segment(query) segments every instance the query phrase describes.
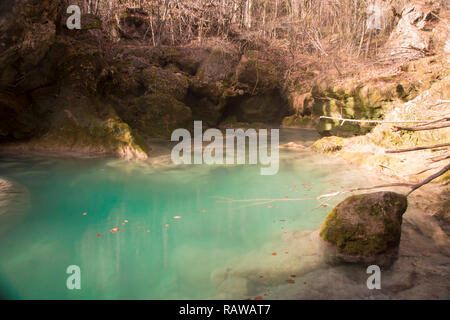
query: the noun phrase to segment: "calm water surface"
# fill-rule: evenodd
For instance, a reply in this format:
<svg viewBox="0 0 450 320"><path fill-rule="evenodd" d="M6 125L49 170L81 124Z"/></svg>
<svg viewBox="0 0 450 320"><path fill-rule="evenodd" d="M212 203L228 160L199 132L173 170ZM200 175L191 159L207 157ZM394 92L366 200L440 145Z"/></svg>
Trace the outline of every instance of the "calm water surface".
<svg viewBox="0 0 450 320"><path fill-rule="evenodd" d="M9 204L6 209L10 214L0 215L0 287L3 297L25 299L202 299L214 297L216 290L211 281L211 272L226 265L229 260L258 249L268 242L277 242L286 230L313 230L318 228L329 210L325 207L309 212L318 205L318 201L285 201L250 206L246 203L218 202L216 196L238 199L283 198L306 198L364 183L364 175L340 162L304 151L281 151L279 174L272 176L260 176L259 166L171 166L168 146L159 146L155 152L157 156L146 162L130 162L114 159L91 159L2 156L0 160L0 177L17 184L19 201ZM282 142L295 141L308 145L317 137L314 132L299 130L282 130ZM81 268L82 290L67 290L66 285L66 267L77 264ZM297 217L282 230L276 220ZM114 228L121 229L114 233L110 230Z"/></svg>

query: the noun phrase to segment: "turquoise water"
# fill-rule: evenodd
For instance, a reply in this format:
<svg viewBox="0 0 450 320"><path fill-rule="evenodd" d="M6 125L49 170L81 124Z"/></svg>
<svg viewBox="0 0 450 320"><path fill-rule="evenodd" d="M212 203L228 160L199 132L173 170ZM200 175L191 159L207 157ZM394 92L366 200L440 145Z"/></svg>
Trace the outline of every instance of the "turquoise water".
<svg viewBox="0 0 450 320"><path fill-rule="evenodd" d="M329 210L325 207L309 212L319 204L316 200L284 201L252 205L246 202L220 202L216 197L239 199L279 198L308 198L364 182L364 176L342 163L303 151L281 151L279 174L272 176L260 176L259 166L210 166L206 165L172 166L168 154L170 149L161 147L153 160L145 162L130 162L114 159L93 159L25 157L0 157L0 177L21 186L29 194L23 199L29 203L19 208L9 207L13 215L0 215L0 222L4 227L0 232L0 289L4 298L28 299L202 299L215 297L216 291L210 278L213 271L224 266L229 260L262 248L267 243L280 241L282 233L288 230L313 230L318 228ZM67 290L66 285L66 267L77 264L81 269L81 290ZM315 136L306 131L285 131L283 140L292 141L292 136L308 145ZM288 218L290 222L282 225L274 222ZM111 228L119 228L118 232L111 232Z"/></svg>

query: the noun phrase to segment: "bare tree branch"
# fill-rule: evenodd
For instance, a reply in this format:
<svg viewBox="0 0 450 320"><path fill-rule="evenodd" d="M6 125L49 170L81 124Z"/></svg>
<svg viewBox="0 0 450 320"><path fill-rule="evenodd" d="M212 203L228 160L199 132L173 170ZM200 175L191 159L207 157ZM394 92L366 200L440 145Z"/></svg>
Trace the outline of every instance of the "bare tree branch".
<svg viewBox="0 0 450 320"><path fill-rule="evenodd" d="M421 126L411 127L395 126L393 129L393 131L405 130L408 131L418 131L431 130L445 128L450 127L450 122L447 122L439 125L429 126Z"/></svg>
<svg viewBox="0 0 450 320"><path fill-rule="evenodd" d="M409 192L405 195L407 196L409 195L416 190L426 184L441 176L450 170L450 164L449 164L436 173L430 176L421 182L413 186Z"/></svg>
<svg viewBox="0 0 450 320"><path fill-rule="evenodd" d="M424 146L412 148L399 149L395 150L385 150L385 153L400 153L414 151L430 149L434 149L439 148L446 147L450 146L450 143L442 143L444 144L440 144L429 146Z"/></svg>

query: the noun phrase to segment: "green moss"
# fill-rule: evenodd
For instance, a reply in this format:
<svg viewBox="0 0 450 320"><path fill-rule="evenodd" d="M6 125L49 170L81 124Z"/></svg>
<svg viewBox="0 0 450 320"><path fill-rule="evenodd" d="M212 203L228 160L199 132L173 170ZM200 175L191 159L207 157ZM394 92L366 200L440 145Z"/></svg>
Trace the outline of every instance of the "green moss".
<svg viewBox="0 0 450 320"><path fill-rule="evenodd" d="M312 116L301 116L294 115L286 117L282 120L282 125L286 126L297 127L305 128L309 128L313 127L314 123Z"/></svg>
<svg viewBox="0 0 450 320"><path fill-rule="evenodd" d="M83 23L82 28L83 30L102 29L102 22L100 18L95 16L96 15L88 14L83 14L81 17L82 25Z"/></svg>
<svg viewBox="0 0 450 320"><path fill-rule="evenodd" d="M263 129L267 128L267 125L261 122L247 122L237 121L235 116L232 116L225 119L225 120L220 123L220 128L241 128L245 129L249 128L256 129Z"/></svg>
<svg viewBox="0 0 450 320"><path fill-rule="evenodd" d="M333 136L331 137L325 137L321 139L316 141L311 147L312 150L321 153L328 153L335 152L341 150L344 145L344 140L339 137Z"/></svg>
<svg viewBox="0 0 450 320"><path fill-rule="evenodd" d="M363 195L354 195L347 198L330 211L323 224L319 232L321 238L336 245L338 252L348 255L372 256L385 252L390 248L399 244L401 232L401 216L406 209L407 203L404 196L390 192L378 193Z"/></svg>
<svg viewBox="0 0 450 320"><path fill-rule="evenodd" d="M183 100L186 96L189 85L189 80L184 76L180 74L176 74L169 70L162 69L157 67L150 67L144 70L143 70L142 74L138 77L138 81L146 88L148 93L152 93L157 94L161 93L173 96L176 100Z"/></svg>
<svg viewBox="0 0 450 320"><path fill-rule="evenodd" d="M161 93L155 94L148 94L135 99L127 106L122 106L118 107L119 115L134 128L135 128L143 135L149 137L169 137L174 129L181 128L190 128L192 119L191 109L181 102L169 95Z"/></svg>
<svg viewBox="0 0 450 320"><path fill-rule="evenodd" d="M280 85L281 76L278 72L277 67L272 62L262 59L262 55L257 51L249 50L240 61L236 69L236 74L235 81L247 86L250 93L264 92L278 88Z"/></svg>

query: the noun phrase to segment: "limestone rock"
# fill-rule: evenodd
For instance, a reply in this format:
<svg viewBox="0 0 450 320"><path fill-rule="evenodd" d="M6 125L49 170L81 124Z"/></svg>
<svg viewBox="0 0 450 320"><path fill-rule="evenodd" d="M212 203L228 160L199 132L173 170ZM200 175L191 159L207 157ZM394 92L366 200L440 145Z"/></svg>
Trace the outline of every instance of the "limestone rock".
<svg viewBox="0 0 450 320"><path fill-rule="evenodd" d="M237 63L235 56L231 53L224 51L220 49L216 48L211 53L203 62L200 66L197 73L197 77L202 81L209 83L214 83L218 81L225 80L231 78L235 67Z"/></svg>
<svg viewBox="0 0 450 320"><path fill-rule="evenodd" d="M178 128L190 128L192 125L192 113L189 107L169 95L162 93L156 94L149 94L136 98L130 102L130 104L116 107L121 118L145 136L150 137L170 137L172 131Z"/></svg>
<svg viewBox="0 0 450 320"><path fill-rule="evenodd" d="M243 86L246 90L248 92L252 94L258 94L271 92L278 89L280 85L279 79L283 79L282 78L277 67L273 62L263 59L263 54L254 50L250 50L244 55L243 55L236 69L235 80Z"/></svg>
<svg viewBox="0 0 450 320"><path fill-rule="evenodd" d="M339 137L333 136L331 137L325 137L321 139L316 141L311 147L312 150L317 152L324 153L335 152L341 150L344 144L344 140Z"/></svg>
<svg viewBox="0 0 450 320"><path fill-rule="evenodd" d="M368 257L378 255L398 246L400 242L401 233L402 217L407 208L407 200L405 196L394 192L375 192L375 193L356 195L349 197L337 205L328 215L320 230L320 235L323 239L336 245L339 254L347 256L359 256Z"/></svg>
<svg viewBox="0 0 450 320"><path fill-rule="evenodd" d="M427 53L432 49L431 46L432 43L430 35L426 32L432 28L433 23L437 21L436 13L430 8L416 3L408 6L402 11L401 18L386 44L386 55L397 58L401 57L412 58L420 57Z"/></svg>

